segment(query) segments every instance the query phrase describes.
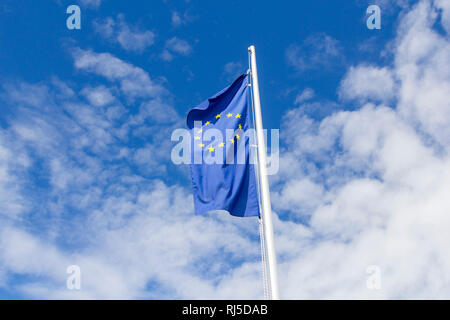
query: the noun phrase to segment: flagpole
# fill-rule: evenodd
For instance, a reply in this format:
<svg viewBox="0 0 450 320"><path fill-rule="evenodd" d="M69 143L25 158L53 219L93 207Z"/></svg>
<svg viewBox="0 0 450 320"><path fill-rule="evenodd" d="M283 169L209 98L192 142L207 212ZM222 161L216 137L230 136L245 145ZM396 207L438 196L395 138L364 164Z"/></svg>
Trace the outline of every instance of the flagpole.
<svg viewBox="0 0 450 320"><path fill-rule="evenodd" d="M271 207L269 187L266 163L266 149L263 129L258 80L255 52L254 46L252 44L248 49L250 56L251 65L252 87L254 106L255 126L257 139L258 153L258 168L260 183L262 210L263 231L267 250L268 270L270 281L270 286L271 298L274 300L279 300L279 294L276 257L274 242L274 237L273 228Z"/></svg>

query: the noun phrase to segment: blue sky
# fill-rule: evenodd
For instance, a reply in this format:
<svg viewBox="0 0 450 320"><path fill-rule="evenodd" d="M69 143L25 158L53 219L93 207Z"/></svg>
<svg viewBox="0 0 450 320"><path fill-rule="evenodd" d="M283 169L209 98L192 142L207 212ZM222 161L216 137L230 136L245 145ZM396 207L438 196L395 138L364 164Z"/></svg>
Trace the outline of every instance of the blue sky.
<svg viewBox="0 0 450 320"><path fill-rule="evenodd" d="M43 5L35 2L16 4L6 1L2 15L2 37L4 45L9 50L3 50L1 75L6 78L14 78L19 75L23 80L36 82L55 74L63 78L82 81L74 72L69 53L72 47L92 48L99 52L110 52L147 70L154 77L163 77L167 79L169 89L174 95L174 105L181 114L187 113L187 109L228 84L230 76L224 75L224 66L231 61L242 66L234 69L235 74L247 70L247 47L252 44L256 45L263 101L268 106L264 108L264 119L268 127L278 127L282 112L288 108L296 91L303 87L312 87L325 98L336 99L335 88L348 66L363 61L378 62L380 51L395 29L395 8L383 15L383 31L368 30L365 25L366 9L369 3L349 1L344 2L330 1L300 2L275 5L268 3L245 2L239 1L223 3L216 2L202 3L194 1L153 1L133 6L117 1L109 1L96 8L82 6L82 28L79 32L65 28L65 8L73 2L67 1L51 1ZM300 45L307 37L325 34L339 41L342 56L337 59L339 63L301 74L286 62L286 47L295 44ZM116 18L122 13L126 22L143 30L151 30L155 35L154 43L144 52L134 53L102 39L95 31L93 21L108 17ZM167 40L173 37L187 41L192 48L192 52L168 63L162 63L159 57ZM362 42L370 40L372 47L368 52L362 52L357 48ZM183 17L182 25L175 27L171 20L174 13Z"/></svg>
<svg viewBox="0 0 450 320"><path fill-rule="evenodd" d="M450 147L448 108L450 79L448 71L450 16L449 2L441 0L406 1L283 1L275 3L256 1L161 1L129 2L108 0L52 1L3 1L0 7L0 201L0 298L262 298L257 221L221 215L194 217L188 168L170 163L171 131L182 126L188 110L223 88L248 68L247 46L256 46L264 127L281 129L280 172L271 178L276 243L279 259L281 296L287 298L402 298L449 297L446 271L450 264L445 248L449 204L444 193L450 182L448 151ZM366 8L373 3L381 7L381 31L366 28ZM366 288L367 266L376 265L382 271L383 289L373 290ZM68 30L66 8L73 3L81 7L81 30ZM67 266L80 265L82 290L66 289ZM426 263L436 256L440 263Z"/></svg>

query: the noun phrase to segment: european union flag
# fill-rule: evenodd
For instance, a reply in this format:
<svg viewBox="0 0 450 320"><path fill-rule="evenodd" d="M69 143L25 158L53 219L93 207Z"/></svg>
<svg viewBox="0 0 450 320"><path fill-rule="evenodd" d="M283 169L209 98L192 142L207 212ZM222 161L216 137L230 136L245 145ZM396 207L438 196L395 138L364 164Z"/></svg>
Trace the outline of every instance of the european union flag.
<svg viewBox="0 0 450 320"><path fill-rule="evenodd" d="M251 162L250 144L252 144L252 136L249 132L251 116L249 109L248 96L249 92L248 83L248 75L244 74L239 77L229 86L191 110L187 117L187 125L191 132L191 142L193 147L190 167L194 199L195 213L200 214L210 211L221 210L227 211L232 215L242 217L259 216L259 205L254 166Z"/></svg>

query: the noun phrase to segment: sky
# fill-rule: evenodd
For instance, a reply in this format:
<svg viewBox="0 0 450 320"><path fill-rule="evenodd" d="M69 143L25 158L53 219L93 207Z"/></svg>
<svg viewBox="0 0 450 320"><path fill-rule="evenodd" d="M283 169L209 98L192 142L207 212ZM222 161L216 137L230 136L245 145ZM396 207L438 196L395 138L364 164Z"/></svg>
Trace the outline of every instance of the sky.
<svg viewBox="0 0 450 320"><path fill-rule="evenodd" d="M450 295L450 257L447 246L450 241L450 111L450 2L446 0L416 0L280 1L276 4L258 1L151 1L77 0L20 1L4 0L0 6L0 299L264 299L257 218L238 218L225 214L195 215L188 167L171 163L171 131L184 127L188 110L219 91L248 69L247 46L256 48L264 128L281 130L279 172L270 177L270 182L281 299L400 299L429 298L448 299ZM366 28L366 8L375 3L381 8L381 30ZM66 28L67 6L77 4L81 11L81 30ZM81 289L67 288L68 267L74 265L81 269ZM374 276L371 270L377 270L378 287L369 286Z"/></svg>

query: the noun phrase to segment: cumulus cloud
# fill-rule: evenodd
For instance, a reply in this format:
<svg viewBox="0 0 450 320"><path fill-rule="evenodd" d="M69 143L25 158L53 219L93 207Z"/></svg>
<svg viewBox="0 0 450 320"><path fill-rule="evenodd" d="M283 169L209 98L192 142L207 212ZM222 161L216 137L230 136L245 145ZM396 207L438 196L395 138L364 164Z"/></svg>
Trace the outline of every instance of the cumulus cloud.
<svg viewBox="0 0 450 320"><path fill-rule="evenodd" d="M449 128L450 120L448 116L450 75L447 68L450 51L448 36L440 34L433 27L438 20L438 11L431 1L421 1L403 17L393 46L395 63L393 68L362 65L352 67L342 81L340 91L345 97L360 100L359 110L336 112L320 121L313 120L304 114L300 108L291 110L284 118L286 149L280 161L280 175L273 178L275 209L284 216L301 221L310 233L303 236L297 248L290 247L279 269L286 298L447 298L450 294L448 289L450 260L446 247L449 240L446 230L450 227L450 204L446 192L450 187ZM369 265L377 265L381 271L381 290L370 290L366 285ZM284 254L283 225L280 221L277 233L280 254ZM384 86L384 82L391 83L398 78L396 90ZM391 108L379 103L393 99Z"/></svg>
<svg viewBox="0 0 450 320"><path fill-rule="evenodd" d="M160 180L166 178L170 163L170 133L176 127L182 126L182 119L168 102L165 95L133 95L137 107L125 107L128 91L123 91L124 97L114 86L125 78L136 86L149 85L149 76L141 69L110 55L81 50L74 57L74 63L77 68L101 77L105 84L71 87L61 80L43 81L39 84L21 82L7 84L1 96L6 106L16 106L0 134L0 195L0 247L1 285L24 297L73 299L82 298L161 298L258 297L262 289L259 281L258 246L254 246L258 230L256 221L244 221L227 216L196 217L193 213L193 202L189 188ZM82 275L80 291L65 289L68 265L79 265ZM10 279L20 274L30 280L18 286Z"/></svg>
<svg viewBox="0 0 450 320"><path fill-rule="evenodd" d="M339 93L340 98L347 100L357 99L361 100L384 101L389 101L394 97L395 89L395 82L391 71L387 67L380 68L369 66L360 66L356 67L351 67L342 81L340 86Z"/></svg>
<svg viewBox="0 0 450 320"><path fill-rule="evenodd" d="M124 50L142 53L147 48L154 44L155 34L149 30L142 30L135 26L131 26L127 24L122 14L119 14L116 20L110 17L103 19L93 21L94 30L101 36L111 42L119 44Z"/></svg>
<svg viewBox="0 0 450 320"><path fill-rule="evenodd" d="M441 11L441 21L442 25L445 29L447 33L450 33L450 4L448 1L442 0L436 0L435 3L436 7Z"/></svg>
<svg viewBox="0 0 450 320"><path fill-rule="evenodd" d="M12 111L0 133L0 284L26 297L39 298L262 298L258 241L258 222L254 219L236 219L228 215L194 216L188 183L170 182L161 164L170 165L169 152L159 152L170 139L169 131L180 124L181 118L154 82L147 72L110 54L78 49L74 54L74 66L95 83L77 88L57 79L36 84L22 82L6 84L1 95L3 105ZM376 73L387 71L396 82L396 91L389 93L365 85L353 99L357 107L349 111L336 111L318 121L303 112L304 102L286 113L282 121L282 145L279 175L271 176L275 236L282 298L449 298L450 258L447 247L449 241L450 209L449 107L450 75L446 67L450 54L448 35L434 28L436 23L444 23L442 8L423 0L401 18L397 35L392 45L394 60L389 66L376 67ZM80 265L82 273L82 291L65 290L67 265ZM381 290L369 290L366 285L369 265L378 265L381 271ZM364 63L350 69L343 81L359 70L369 67ZM16 286L12 281L19 274L27 280ZM392 98L388 107L384 101L383 93ZM129 108L125 102L129 97L135 100ZM106 91L114 98L105 100Z"/></svg>

